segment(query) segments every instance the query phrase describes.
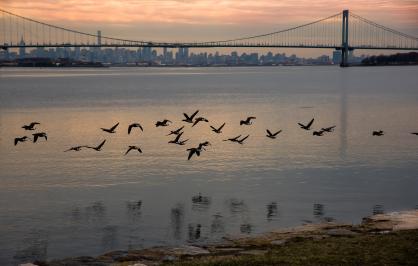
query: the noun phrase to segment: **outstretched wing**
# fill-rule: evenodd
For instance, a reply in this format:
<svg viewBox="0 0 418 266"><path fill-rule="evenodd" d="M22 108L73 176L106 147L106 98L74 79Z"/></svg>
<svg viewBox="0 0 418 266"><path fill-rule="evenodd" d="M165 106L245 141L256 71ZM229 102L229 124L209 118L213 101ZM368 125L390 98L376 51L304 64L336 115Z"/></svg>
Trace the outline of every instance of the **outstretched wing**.
<svg viewBox="0 0 418 266"><path fill-rule="evenodd" d="M103 140L103 142L99 144L96 148L96 149L100 150L103 146L105 144L106 140Z"/></svg>
<svg viewBox="0 0 418 266"><path fill-rule="evenodd" d="M223 123L218 129L218 131L222 130L222 129L225 125L227 123Z"/></svg>
<svg viewBox="0 0 418 266"><path fill-rule="evenodd" d="M301 123L298 123L298 125L302 126L300 127L304 127L306 126Z"/></svg>
<svg viewBox="0 0 418 266"><path fill-rule="evenodd" d="M39 136L37 134L33 134L34 137L33 142L34 143L36 143L38 139Z"/></svg>
<svg viewBox="0 0 418 266"><path fill-rule="evenodd" d="M180 139L183 133L183 132L179 134L178 134L175 139L174 142L177 142L175 143L179 142Z"/></svg>
<svg viewBox="0 0 418 266"><path fill-rule="evenodd" d="M249 136L248 134L246 137L242 138L239 142L241 143L245 141Z"/></svg>
<svg viewBox="0 0 418 266"><path fill-rule="evenodd" d="M110 131L112 131L116 129L116 128L119 124L119 122L116 124L111 128L110 127Z"/></svg>
<svg viewBox="0 0 418 266"><path fill-rule="evenodd" d="M214 128L216 127L210 126L211 129L215 131L219 129ZM412 132L411 134L413 134Z"/></svg>
<svg viewBox="0 0 418 266"><path fill-rule="evenodd" d="M37 122L32 122L32 124L31 122L29 126L32 127L36 125L39 125L41 123Z"/></svg>
<svg viewBox="0 0 418 266"><path fill-rule="evenodd" d="M128 133L129 135L132 129L135 125L136 124L131 124L132 125L129 125L128 129Z"/></svg>
<svg viewBox="0 0 418 266"><path fill-rule="evenodd" d="M195 111L190 117L190 119L192 119L196 116L199 111L200 110Z"/></svg>
<svg viewBox="0 0 418 266"><path fill-rule="evenodd" d="M192 126L193 127L199 122L201 121L198 119L196 119Z"/></svg>
<svg viewBox="0 0 418 266"><path fill-rule="evenodd" d="M308 128L311 127L312 123L313 125L314 119L314 117L308 124L306 127Z"/></svg>
<svg viewBox="0 0 418 266"><path fill-rule="evenodd" d="M133 147L129 147L125 154L123 155L126 155L133 149L135 148Z"/></svg>
<svg viewBox="0 0 418 266"><path fill-rule="evenodd" d="M19 138L15 138L14 141L14 145L16 146L19 141Z"/></svg>
<svg viewBox="0 0 418 266"><path fill-rule="evenodd" d="M273 136L273 135L268 128L266 131L269 136Z"/></svg>
<svg viewBox="0 0 418 266"><path fill-rule="evenodd" d="M273 134L273 136L277 136L278 134L282 132L282 130L281 130L277 131L277 132Z"/></svg>
<svg viewBox="0 0 418 266"><path fill-rule="evenodd" d="M188 149L189 151L188 160L190 160L193 155L196 151L195 149Z"/></svg>
<svg viewBox="0 0 418 266"><path fill-rule="evenodd" d="M191 120L189 116L185 113L183 113L184 117L188 120Z"/></svg>

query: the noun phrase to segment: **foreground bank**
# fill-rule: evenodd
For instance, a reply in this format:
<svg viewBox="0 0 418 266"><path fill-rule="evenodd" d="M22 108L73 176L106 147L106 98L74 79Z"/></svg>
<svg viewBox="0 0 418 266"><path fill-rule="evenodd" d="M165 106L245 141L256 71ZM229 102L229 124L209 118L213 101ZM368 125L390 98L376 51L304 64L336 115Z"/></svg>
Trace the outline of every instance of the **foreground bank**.
<svg viewBox="0 0 418 266"><path fill-rule="evenodd" d="M71 258L46 262L34 262L35 265L61 266L84 265L93 266L166 265L305 265L416 265L418 258L418 210L380 214L365 218L361 224L357 225L334 223L309 224L299 227L271 232L256 237L238 238L225 238L222 243L212 245L200 246L160 247L140 250L122 251L113 251L97 257L85 257Z"/></svg>

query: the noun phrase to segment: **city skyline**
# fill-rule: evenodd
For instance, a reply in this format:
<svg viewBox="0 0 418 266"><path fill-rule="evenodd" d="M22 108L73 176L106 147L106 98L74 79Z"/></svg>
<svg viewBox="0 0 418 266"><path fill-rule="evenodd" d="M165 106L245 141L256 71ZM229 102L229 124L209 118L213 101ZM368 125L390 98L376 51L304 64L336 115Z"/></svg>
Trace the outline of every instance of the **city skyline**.
<svg viewBox="0 0 418 266"><path fill-rule="evenodd" d="M355 13L367 16L371 20L391 25L397 29L416 36L418 32L418 19L415 15L418 11L418 1L369 1L365 3L361 1L330 1L325 2L320 0L309 4L309 11L305 1L269 1L265 0L256 2L244 1L218 1L210 6L208 1L201 0L187 1L130 1L121 3L113 1L85 1L81 4L78 0L68 1L18 1L3 1L2 8L17 14L68 27L92 33L101 30L104 36L127 37L135 39L168 41L217 40L269 32L297 25L340 12L345 8L349 8ZM296 53L301 56L317 56L325 52L306 49L283 49L279 52ZM110 16L108 10L112 10Z"/></svg>

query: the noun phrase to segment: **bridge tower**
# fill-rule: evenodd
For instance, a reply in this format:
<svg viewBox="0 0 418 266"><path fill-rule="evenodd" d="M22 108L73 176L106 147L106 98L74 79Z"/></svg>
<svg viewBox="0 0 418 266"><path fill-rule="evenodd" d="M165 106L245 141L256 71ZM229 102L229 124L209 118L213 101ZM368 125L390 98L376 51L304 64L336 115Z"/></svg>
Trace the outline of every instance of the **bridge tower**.
<svg viewBox="0 0 418 266"><path fill-rule="evenodd" d="M343 11L342 26L342 35L341 56L342 54L340 66L343 67L347 67L348 65L348 60L349 42L348 38L349 24L348 20L349 18L349 10L345 10Z"/></svg>

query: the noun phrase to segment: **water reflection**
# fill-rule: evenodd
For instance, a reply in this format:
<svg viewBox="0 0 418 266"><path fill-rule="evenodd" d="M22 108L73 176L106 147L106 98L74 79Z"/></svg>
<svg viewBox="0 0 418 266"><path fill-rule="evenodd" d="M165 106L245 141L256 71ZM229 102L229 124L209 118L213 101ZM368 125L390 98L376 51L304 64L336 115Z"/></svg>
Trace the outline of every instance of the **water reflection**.
<svg viewBox="0 0 418 266"><path fill-rule="evenodd" d="M384 214L385 213L384 208L384 206L380 204L376 204L375 206L374 204L372 211L373 215L382 214Z"/></svg>
<svg viewBox="0 0 418 266"><path fill-rule="evenodd" d="M234 215L246 212L248 211L248 207L247 206L244 202L243 200L240 200L233 198L229 200L228 199L227 203L229 207L230 212Z"/></svg>
<svg viewBox="0 0 418 266"><path fill-rule="evenodd" d="M107 225L109 226L105 226L102 230L102 237L101 244L102 250L114 250L118 245L118 227L114 225Z"/></svg>
<svg viewBox="0 0 418 266"><path fill-rule="evenodd" d="M272 202L268 204L267 205L267 220L270 221L274 220L278 215L278 207L276 202Z"/></svg>
<svg viewBox="0 0 418 266"><path fill-rule="evenodd" d="M313 216L317 219L322 219L325 213L324 206L323 204L315 203L313 206Z"/></svg>
<svg viewBox="0 0 418 266"><path fill-rule="evenodd" d="M224 234L225 230L225 223L222 215L218 213L214 215L213 214L213 219L211 225L211 234Z"/></svg>
<svg viewBox="0 0 418 266"><path fill-rule="evenodd" d="M130 201L126 202L126 210L128 217L129 217L134 220L138 220L136 219L140 218L141 214L142 201L140 200L136 201Z"/></svg>
<svg viewBox="0 0 418 266"><path fill-rule="evenodd" d="M192 210L197 211L207 211L210 206L211 200L210 198L206 196L202 196L200 192L199 194L192 197Z"/></svg>
<svg viewBox="0 0 418 266"><path fill-rule="evenodd" d="M252 225L248 223L244 223L246 224L241 224L240 227L240 232L246 234L251 234L251 233L253 229L253 225Z"/></svg>
<svg viewBox="0 0 418 266"><path fill-rule="evenodd" d="M85 207L85 216L87 221L94 222L103 222L106 216L106 208L103 202L99 201L97 201L92 204L92 205Z"/></svg>
<svg viewBox="0 0 418 266"><path fill-rule="evenodd" d="M25 262L40 261L44 261L47 259L48 243L48 234L44 231L36 230L29 232L22 242L20 243L21 247L17 247L17 250L13 258L16 264Z"/></svg>
<svg viewBox="0 0 418 266"><path fill-rule="evenodd" d="M177 240L183 239L182 238L182 230L184 222L184 205L180 204L177 204L177 206L171 209L170 222L173 234L173 238Z"/></svg>
<svg viewBox="0 0 418 266"><path fill-rule="evenodd" d="M201 231L202 225L200 224L189 224L188 227L188 234L189 238L187 239L191 242L194 242L200 239L201 237Z"/></svg>

